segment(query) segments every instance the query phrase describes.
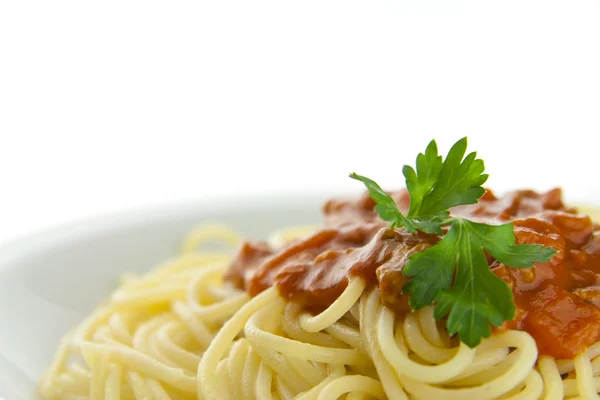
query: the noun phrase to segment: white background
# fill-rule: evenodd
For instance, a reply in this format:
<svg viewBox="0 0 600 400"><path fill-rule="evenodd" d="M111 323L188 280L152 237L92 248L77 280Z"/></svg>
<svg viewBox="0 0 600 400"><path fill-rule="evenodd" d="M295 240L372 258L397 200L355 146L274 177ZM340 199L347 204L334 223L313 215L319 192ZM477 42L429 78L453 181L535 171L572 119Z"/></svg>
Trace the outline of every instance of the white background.
<svg viewBox="0 0 600 400"><path fill-rule="evenodd" d="M471 149L477 150L491 172L490 186L502 189L527 185L540 189L564 185L573 197L600 203L599 150L595 140L600 132L600 17L598 1L352 1L80 1L0 1L0 241L65 222L118 210L212 197L235 196L260 192L332 192L360 189L345 175L354 170L373 177L389 188L402 186L401 165L410 163L431 138L437 138L444 152L454 140L468 134Z"/></svg>

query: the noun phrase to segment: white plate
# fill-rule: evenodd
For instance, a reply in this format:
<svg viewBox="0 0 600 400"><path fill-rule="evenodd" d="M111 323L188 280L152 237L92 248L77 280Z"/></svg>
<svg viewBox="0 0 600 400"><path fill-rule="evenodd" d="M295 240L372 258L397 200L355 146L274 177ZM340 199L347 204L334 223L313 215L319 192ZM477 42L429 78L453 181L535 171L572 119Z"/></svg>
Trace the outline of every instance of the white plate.
<svg viewBox="0 0 600 400"><path fill-rule="evenodd" d="M60 338L108 295L123 271L143 272L173 254L185 233L197 225L215 222L228 225L250 238L265 238L270 232L289 225L316 223L320 220L320 208L323 198L300 196L274 198L245 198L172 206L151 210L132 212L86 221L41 233L0 246L0 400L27 400L36 398L36 382L51 360Z"/></svg>
<svg viewBox="0 0 600 400"><path fill-rule="evenodd" d="M37 399L36 384L45 368L49 365L60 338L108 295L123 272L143 272L174 254L184 235L196 226L207 223L218 223L230 226L248 238L265 238L271 233L286 226L313 224L321 221L321 205L330 194L319 196L296 195L244 198L176 205L155 209L124 213L81 222L37 234L0 246L0 400L24 400ZM587 204L600 202L575 201L569 204Z"/></svg>

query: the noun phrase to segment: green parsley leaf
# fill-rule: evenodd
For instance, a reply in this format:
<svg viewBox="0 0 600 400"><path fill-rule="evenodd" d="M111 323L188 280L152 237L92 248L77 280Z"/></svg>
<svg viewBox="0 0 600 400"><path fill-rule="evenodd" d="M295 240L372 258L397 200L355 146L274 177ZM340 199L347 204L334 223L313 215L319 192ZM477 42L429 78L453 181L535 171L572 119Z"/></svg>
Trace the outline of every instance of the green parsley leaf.
<svg viewBox="0 0 600 400"><path fill-rule="evenodd" d="M426 233L442 235L442 226L447 223L447 219L450 213L446 213L444 214L439 214L435 216L431 216L423 218L416 218L410 219L410 222L419 230Z"/></svg>
<svg viewBox="0 0 600 400"><path fill-rule="evenodd" d="M484 250L509 267L532 267L534 262L546 262L557 252L551 248L544 248L540 245L516 245L512 223L501 225L488 225L477 223L461 218L456 218L451 221L451 226L447 233L439 243L410 257L409 262L403 270L404 274L412 277L403 288L403 292L410 294L409 301L412 309L418 309L435 303L435 318L441 318L448 315L447 327L450 334L458 333L460 340L472 347L476 346L482 338L490 335L490 325L499 326L505 321L513 319L515 315L515 308L511 291L504 281L491 272L485 256Z"/></svg>
<svg viewBox="0 0 600 400"><path fill-rule="evenodd" d="M482 160L475 158L477 153L473 152L464 157L467 145L467 137L461 139L454 144L443 162L441 156L437 156L437 147L434 140L429 144L424 155L420 153L417 159L417 169L416 173L410 166L404 166L403 171L411 199L411 204L407 218L426 218L443 220L450 208L458 205L471 204L477 203L486 190L481 185L487 180L488 175L483 173L485 168Z"/></svg>
<svg viewBox="0 0 600 400"><path fill-rule="evenodd" d="M409 301L411 309L417 310L426 306L433 304L435 298L440 291L450 289L453 279L458 255L460 251L460 241L457 230L450 229L440 242L420 252L413 254L409 259L409 261L402 271L404 275L411 277L402 289L404 294L410 294Z"/></svg>
<svg viewBox="0 0 600 400"><path fill-rule="evenodd" d="M514 226L512 222L500 225L490 225L472 222L467 220L461 219L462 222L468 223L469 233L476 237L477 242L491 254L498 261L508 266L515 268L528 268L532 266L532 263L549 261L557 251L551 247L545 247L540 244L526 244L516 245L514 233Z"/></svg>
<svg viewBox="0 0 600 400"><path fill-rule="evenodd" d="M411 166L405 165L402 171L406 179L406 185L410 194L411 200L408 217L413 218L419 215L419 211L423 200L426 196L430 195L433 190L443 166L442 156L438 155L437 144L433 139L427 147L425 153L420 153L416 159L416 172Z"/></svg>
<svg viewBox="0 0 600 400"><path fill-rule="evenodd" d="M416 230L415 226L400 212L394 200L374 181L368 178L351 172L350 178L361 181L366 186L370 196L376 203L375 209L383 220L390 222L392 228L403 227L409 231L414 233Z"/></svg>
<svg viewBox="0 0 600 400"><path fill-rule="evenodd" d="M438 153L437 144L432 140L424 152L417 156L415 169L405 165L403 170L410 199L410 206L406 217L401 213L392 198L373 180L353 173L349 176L364 183L376 204L375 209L383 220L390 222L393 228L403 227L412 233L418 231L443 235L440 242L410 257L402 272L411 278L403 288L403 293L409 294L409 302L413 311L428 305L435 305L434 316L439 319L447 316L447 328L450 334L458 334L461 341L472 347L491 334L490 324L496 326L515 317L515 307L511 290L505 282L491 272L485 256L485 251L507 266L517 268L527 268L538 262L548 262L556 252L555 249L537 244L516 245L513 224L489 225L473 222L463 218L451 218L449 209L454 206L477 203L485 191L482 186L489 176L484 173L484 164L473 152L465 156L468 139L464 138L454 144L444 160ZM450 226L444 236L442 228L446 226Z"/></svg>

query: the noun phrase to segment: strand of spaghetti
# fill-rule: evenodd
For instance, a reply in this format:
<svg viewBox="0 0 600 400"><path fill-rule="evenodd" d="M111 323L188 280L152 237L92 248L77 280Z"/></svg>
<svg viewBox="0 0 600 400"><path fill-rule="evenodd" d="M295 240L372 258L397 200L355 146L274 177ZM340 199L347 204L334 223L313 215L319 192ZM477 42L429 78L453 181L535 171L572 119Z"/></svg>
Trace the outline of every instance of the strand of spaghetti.
<svg viewBox="0 0 600 400"><path fill-rule="evenodd" d="M367 354L367 351L364 345L362 338L360 334L360 329L358 326L354 328L342 322L338 322L325 329L325 331L334 338L341 342L342 342L357 350L363 354Z"/></svg>
<svg viewBox="0 0 600 400"><path fill-rule="evenodd" d="M587 400L600 399L596 391L590 361L587 354L585 352L575 357L574 362L576 374L577 387L579 392L579 395L582 400Z"/></svg>
<svg viewBox="0 0 600 400"><path fill-rule="evenodd" d="M237 334L242 330L247 320L257 311L266 306L278 298L277 289L273 287L264 291L247 303L225 323L212 342L202 357L198 371L197 380L197 386L198 392L202 392L205 398L210 399L219 398L218 390L214 384L216 380L216 366Z"/></svg>
<svg viewBox="0 0 600 400"><path fill-rule="evenodd" d="M437 321L434 317L434 307L430 306L423 308L417 312L418 321L421 328L421 330L427 341L433 345L437 348L446 348L450 347L448 343L447 338L442 337L440 329L438 329Z"/></svg>
<svg viewBox="0 0 600 400"><path fill-rule="evenodd" d="M335 379L327 384L318 396L318 400L337 400L341 395L352 392L362 392L381 400L386 400L387 398L382 386L380 382L372 378L364 376L355 375L353 376L343 376Z"/></svg>
<svg viewBox="0 0 600 400"><path fill-rule="evenodd" d="M171 285L180 285L188 283L192 276L198 273L197 267L202 269L203 265L196 265L196 268L189 268L167 274L163 274L159 276L152 273L139 277L122 277L121 280L125 280L125 282L113 292L113 295L119 294L123 295L129 293L146 290L167 283ZM223 262L219 265L225 265Z"/></svg>
<svg viewBox="0 0 600 400"><path fill-rule="evenodd" d="M109 318L108 323L114 338L119 341L126 345L132 346L132 337L122 314L120 313L116 313Z"/></svg>
<svg viewBox="0 0 600 400"><path fill-rule="evenodd" d="M320 363L318 363L310 361L309 363L319 372L319 374L325 378L327 376L328 372L328 364Z"/></svg>
<svg viewBox="0 0 600 400"><path fill-rule="evenodd" d="M194 375L197 371L197 367L200 362L200 357L193 353L177 345L170 337L178 330L182 328L179 322L172 321L160 327L156 332L155 341L159 347L158 351L171 360L173 364L180 366Z"/></svg>
<svg viewBox="0 0 600 400"><path fill-rule="evenodd" d="M63 373L56 377L53 384L53 390L56 395L69 396L69 395L74 396L79 393L81 397L85 397L88 393L88 386L85 386L83 391L79 390L78 392L78 386L76 386L76 382L67 374Z"/></svg>
<svg viewBox="0 0 600 400"><path fill-rule="evenodd" d="M90 376L90 371L83 366L78 362L73 362L69 367L68 371L71 375L73 377L76 379L90 379L91 375Z"/></svg>
<svg viewBox="0 0 600 400"><path fill-rule="evenodd" d="M254 350L249 346L247 358L244 363L242 375L242 388L243 400L254 400L254 394L256 381L257 381L260 364L260 359Z"/></svg>
<svg viewBox="0 0 600 400"><path fill-rule="evenodd" d="M297 392L291 389L280 375L275 375L275 381L276 394L283 400L294 400Z"/></svg>
<svg viewBox="0 0 600 400"><path fill-rule="evenodd" d="M403 388L394 371L383 356L381 348L377 342L377 336L375 332L375 327L377 319L377 314L381 305L379 295L379 291L377 289L370 291L367 296L363 296L359 304L359 321L364 343L368 353L373 361L378 376L388 397L399 400L407 400L408 398Z"/></svg>
<svg viewBox="0 0 600 400"><path fill-rule="evenodd" d="M299 317L301 305L290 301L285 307L282 322L282 329L289 338L303 342L328 347L337 347L342 348L346 347L343 343L335 339L330 335L320 332L307 332L301 328L298 318Z"/></svg>
<svg viewBox="0 0 600 400"><path fill-rule="evenodd" d="M565 398L569 398L571 397L578 396L579 392L577 380L574 378L568 378L563 380L564 392ZM596 391L600 393L600 377L594 377L593 380L595 387Z"/></svg>
<svg viewBox="0 0 600 400"><path fill-rule="evenodd" d="M272 388L272 372L269 366L262 362L260 364L254 392L256 399L265 400L273 400L271 386Z"/></svg>
<svg viewBox="0 0 600 400"><path fill-rule="evenodd" d="M203 399L200 397L191 397L188 395L183 395L172 390L166 390L167 395L170 396L166 399L169 400L198 400Z"/></svg>
<svg viewBox="0 0 600 400"><path fill-rule="evenodd" d="M359 302L356 302L350 309L348 315L344 316L348 319L348 322L352 322L353 323L358 324L360 317L360 306Z"/></svg>
<svg viewBox="0 0 600 400"><path fill-rule="evenodd" d="M325 378L317 367L313 366L310 361L301 359L294 357L289 357L288 361L290 365L303 379L307 384L311 387L315 386Z"/></svg>
<svg viewBox="0 0 600 400"><path fill-rule="evenodd" d="M291 366L289 362L289 357L286 357L279 353L271 349L260 346L253 345L253 348L265 364L269 366L273 372L275 377L276 375L286 381L288 385L296 392L302 392L309 389L309 385Z"/></svg>
<svg viewBox="0 0 600 400"><path fill-rule="evenodd" d="M475 373L469 373L468 369L462 375L467 377L460 379L455 378L452 382L452 385L457 386L478 386L491 381L497 377L504 374L512 368L517 363L522 352L519 348L507 354L499 363ZM499 348L503 347L508 350L508 348L502 345L501 341L497 341Z"/></svg>
<svg viewBox="0 0 600 400"><path fill-rule="evenodd" d="M245 304L250 300L250 296L244 292L223 301L207 306L203 306L192 300L188 300L188 305L193 313L198 317L204 320L212 321L224 319L232 315L240 309Z"/></svg>
<svg viewBox="0 0 600 400"><path fill-rule="evenodd" d="M103 340L109 343L117 343L121 344L121 342L120 342L114 338L111 330L109 326L105 325L102 325L98 327L98 329L93 333L92 337L92 341L101 341Z"/></svg>
<svg viewBox="0 0 600 400"><path fill-rule="evenodd" d="M592 359L591 363L592 367L593 375L596 376L599 374L600 374L600 357L596 357L595 359Z"/></svg>
<svg viewBox="0 0 600 400"><path fill-rule="evenodd" d="M78 379L75 377L66 373L63 373L56 378L55 383L55 392L59 393L64 392L64 394L69 395L81 397L86 397L89 393L89 379L85 380Z"/></svg>
<svg viewBox="0 0 600 400"><path fill-rule="evenodd" d="M319 332L336 322L345 315L358 300L362 294L366 286L366 281L361 278L350 278L347 286L343 292L326 310L315 316L305 313L300 314L299 320L301 328L308 332Z"/></svg>
<svg viewBox="0 0 600 400"><path fill-rule="evenodd" d="M360 392L352 392L347 394L345 400L365 400L366 396L367 397L364 393Z"/></svg>
<svg viewBox="0 0 600 400"><path fill-rule="evenodd" d="M152 399L161 400L171 400L170 396L169 395L165 390L160 383L153 379L149 379L147 378L146 380L147 384L153 395Z"/></svg>
<svg viewBox="0 0 600 400"><path fill-rule="evenodd" d="M185 295L185 286L180 284L178 285L165 284L158 287L149 288L142 291L130 293L116 293L111 296L111 302L121 310L129 309L127 310L135 309L139 307L146 307L157 304L164 303L177 299L183 299Z"/></svg>
<svg viewBox="0 0 600 400"><path fill-rule="evenodd" d="M503 346L517 348L518 356L513 366L501 375L476 387L456 388L441 388L432 386L404 375L400 378L407 391L411 393L416 397L425 399L436 398L443 398L450 400L469 398L483 399L492 399L508 392L526 379L527 376L533 367L537 358L537 348L535 342L531 336L525 332L515 331L508 331L496 336L503 341Z"/></svg>
<svg viewBox="0 0 600 400"><path fill-rule="evenodd" d="M216 278L221 278L224 270L223 266L207 267L196 276L189 285L186 294L187 303L189 308L195 315L203 320L219 320L231 316L241 308L245 304L249 301L250 297L246 292L239 292L239 294L228 299L211 305L203 305L198 302L198 298L201 297L201 293L206 292L205 286L212 280Z"/></svg>
<svg viewBox="0 0 600 400"><path fill-rule="evenodd" d="M182 349L187 349L191 351L197 348L196 343L194 339L192 334L186 329L186 327L175 318L174 318L173 314L169 312L171 320L158 328L155 333L155 337L157 338L161 337L161 328L166 333L165 338L170 341L178 347Z"/></svg>
<svg viewBox="0 0 600 400"><path fill-rule="evenodd" d="M89 392L89 400L102 400L104 397L104 387L106 375L108 374L108 365L110 361L110 357L109 353L103 352L97 347L90 347L82 346L82 355L89 366L91 370L91 377Z"/></svg>
<svg viewBox="0 0 600 400"><path fill-rule="evenodd" d="M502 395L500 398L503 400L507 399L511 399L514 397L512 396L517 396L525 390L527 390L526 379L522 382L521 382L510 390ZM540 395L536 399L540 400ZM543 389L543 384L542 386L542 391Z"/></svg>
<svg viewBox="0 0 600 400"><path fill-rule="evenodd" d="M159 362L173 368L179 368L176 364L172 363L169 359L158 352L157 349L150 345L150 339L156 329L168 322L172 320L172 316L168 314L161 314L142 324L135 333L133 339L133 348L141 352L146 354L155 359Z"/></svg>
<svg viewBox="0 0 600 400"><path fill-rule="evenodd" d="M544 382L545 388L545 395L544 400L562 400L564 397L564 389L560 374L554 358L546 355L541 355L538 359L538 366Z"/></svg>
<svg viewBox="0 0 600 400"><path fill-rule="evenodd" d="M305 332L300 327L297 318L297 313L290 309L297 307L293 303L288 303L285 307L281 324L283 332L287 334L290 330L286 330L286 326L293 326L294 335L286 335L291 339L314 344L314 341L308 340L302 340L302 338L307 339L307 335L315 339L319 338L318 342L322 343L327 342L335 345L331 346L326 345L323 347L346 347L343 343L336 340L327 334L318 332L314 333ZM317 385L321 381L326 378L327 372L327 364L310 361L292 357L287 359L291 367L311 386ZM289 306L293 304L293 308ZM300 340L297 336L301 336Z"/></svg>
<svg viewBox="0 0 600 400"><path fill-rule="evenodd" d="M228 362L229 386L232 398L237 400L243 398L242 381L242 377L245 360L248 354L249 344L246 339L242 338L234 342L228 357Z"/></svg>
<svg viewBox="0 0 600 400"><path fill-rule="evenodd" d="M510 351L510 349L506 347L500 346L494 347L496 348L483 349L483 345L490 343L493 338L484 341L476 350L476 354L472 362L465 370L449 381L445 382L446 385L464 385L465 382L471 379L501 363L507 359Z"/></svg>
<svg viewBox="0 0 600 400"><path fill-rule="evenodd" d="M131 388L128 383L123 383L122 388L121 396L123 400L138 400L140 399L136 398Z"/></svg>
<svg viewBox="0 0 600 400"><path fill-rule="evenodd" d="M228 358L224 358L217 364L216 375L216 383L218 387L219 397L215 397L215 400L218 399L228 400L233 399L231 391L231 387L229 382L228 365Z"/></svg>
<svg viewBox="0 0 600 400"><path fill-rule="evenodd" d="M395 328L394 339L394 340L396 344L404 353L408 353L409 349L406 343L403 332L404 318L403 316L398 316ZM417 358L415 354L415 359Z"/></svg>
<svg viewBox="0 0 600 400"><path fill-rule="evenodd" d="M64 336L60 341L58 348L49 367L41 380L40 391L43 397L49 400L53 400L56 396L55 390L53 389L52 384L65 365L69 356L71 340L73 335L74 334L70 333Z"/></svg>
<svg viewBox="0 0 600 400"><path fill-rule="evenodd" d="M118 364L111 362L108 368L108 373L105 384L104 389L104 400L120 400L121 388L122 371L122 367Z"/></svg>
<svg viewBox="0 0 600 400"><path fill-rule="evenodd" d="M394 322L395 316L392 311L385 307L381 307L379 312L376 333L377 331L377 339L380 345L383 355L398 375L406 376L424 383L440 383L455 377L467 368L473 360L476 351L461 343L458 349L450 360L443 364L435 365L423 365L413 361L408 357L408 353L403 351L398 347L394 338ZM411 349L416 352L415 348L411 346Z"/></svg>
<svg viewBox="0 0 600 400"><path fill-rule="evenodd" d="M82 343L90 339L97 327L104 323L106 323L112 314L117 311L116 307L110 303L105 306L100 306L87 317L84 320L75 330L72 336L71 345L71 350L77 350Z"/></svg>
<svg viewBox="0 0 600 400"><path fill-rule="evenodd" d="M318 384L313 387L309 390L298 395L295 400L317 400L319 394L326 385L333 380L337 378L345 375L346 371L343 365L335 364L330 366L327 377Z"/></svg>
<svg viewBox="0 0 600 400"><path fill-rule="evenodd" d="M152 357L156 359L156 361L170 367L174 368L179 369L186 375L191 376L195 376L197 364L193 365L192 368L188 368L175 360L172 354L165 350L164 345L157 337L156 333L148 338L148 347L149 351L148 354Z"/></svg>
<svg viewBox="0 0 600 400"><path fill-rule="evenodd" d="M222 302L234 296L245 293L238 289L228 286L221 286L210 285L203 287L208 295L212 298L214 302Z"/></svg>
<svg viewBox="0 0 600 400"><path fill-rule="evenodd" d="M121 346L129 347L118 341L114 339L110 333L111 332L102 331L98 330L100 331L96 331L92 337L92 343L105 344Z"/></svg>
<svg viewBox="0 0 600 400"><path fill-rule="evenodd" d="M542 378L540 374L534 369L532 369L527 377L524 382L524 389L513 395L505 398L505 400L524 400L539 399L544 391L544 383Z"/></svg>
<svg viewBox="0 0 600 400"><path fill-rule="evenodd" d="M455 357L457 353L465 346L461 346L452 348L436 347L431 344L424 336L420 328L419 319L418 321L417 313L410 313L405 316L402 333L407 345L422 359L432 364L441 364L447 362ZM473 356L475 352L473 349Z"/></svg>
<svg viewBox="0 0 600 400"><path fill-rule="evenodd" d="M101 345L89 342L82 344L82 350L87 347L93 347L102 352L110 355L111 359L115 359L119 361L124 365L143 374L158 380L163 381L174 387L190 393L196 393L196 380L192 377L184 373L182 369L178 368L173 368L157 362L157 360L138 350L121 345Z"/></svg>
<svg viewBox="0 0 600 400"><path fill-rule="evenodd" d="M201 346L205 349L209 346L214 337L214 336L206 326L194 315L186 304L180 301L176 301L171 306L171 310L176 317L187 327Z"/></svg>
<svg viewBox="0 0 600 400"><path fill-rule="evenodd" d="M125 375L127 381L133 392L136 399L152 399L153 394L149 387L147 386L146 382L140 374L136 372L132 371L127 371Z"/></svg>
<svg viewBox="0 0 600 400"><path fill-rule="evenodd" d="M376 379L381 380L378 375L377 371L374 364L370 364L372 365L358 366L346 366L347 374L350 375L362 375L370 377Z"/></svg>
<svg viewBox="0 0 600 400"><path fill-rule="evenodd" d="M272 311L274 306L282 307L281 299L278 297L278 301L257 312L249 319L244 328L244 333L253 345L263 346L291 357L296 357L319 362L349 364L351 365L368 363L368 360L354 349L341 349L324 347L300 342L279 336L268 332L260 328L266 321L274 315Z"/></svg>
<svg viewBox="0 0 600 400"><path fill-rule="evenodd" d="M74 378L65 372L57 376L53 384L53 389L56 396L55 398L65 398L76 397L85 398L89 396L89 381L79 381Z"/></svg>

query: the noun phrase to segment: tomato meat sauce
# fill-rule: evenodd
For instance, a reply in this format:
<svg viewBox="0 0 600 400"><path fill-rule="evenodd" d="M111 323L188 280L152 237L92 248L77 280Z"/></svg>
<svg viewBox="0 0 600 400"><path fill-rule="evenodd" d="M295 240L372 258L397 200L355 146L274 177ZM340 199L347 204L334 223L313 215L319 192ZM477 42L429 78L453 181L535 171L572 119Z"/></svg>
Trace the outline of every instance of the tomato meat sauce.
<svg viewBox="0 0 600 400"><path fill-rule="evenodd" d="M539 244L556 248L556 254L548 262L538 263L532 268L509 268L488 256L491 270L508 284L512 291L517 310L515 319L504 324L497 330L516 329L527 331L533 336L541 353L560 358L572 358L600 339L600 226L595 225L590 218L563 204L560 188L543 193L527 190L514 191L498 197L488 190L477 204L455 207L450 214L486 224L498 224L513 222L517 244ZM403 275L402 271L410 256L438 242L439 236L420 233L412 234L403 229L388 228L374 210L375 202L365 194L357 200L329 200L323 207L324 227L307 237L295 240L276 250L263 242L246 242L239 248L225 277L230 283L255 295L276 284L282 296L292 301L300 302L309 311L318 312L328 307L347 287L349 278L358 277L365 279L370 286L378 285L383 303L396 312L410 312L407 296L401 294L402 288L409 278ZM410 200L406 190L390 193L403 213L407 212Z"/></svg>

